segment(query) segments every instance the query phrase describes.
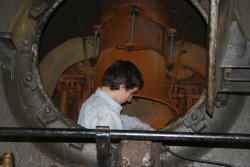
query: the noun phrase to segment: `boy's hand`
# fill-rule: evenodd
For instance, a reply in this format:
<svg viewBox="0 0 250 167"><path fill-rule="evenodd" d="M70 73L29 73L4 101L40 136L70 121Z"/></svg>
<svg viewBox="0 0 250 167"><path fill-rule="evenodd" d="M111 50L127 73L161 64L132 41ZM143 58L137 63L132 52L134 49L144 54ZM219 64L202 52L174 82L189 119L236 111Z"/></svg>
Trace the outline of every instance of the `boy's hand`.
<svg viewBox="0 0 250 167"><path fill-rule="evenodd" d="M150 126L149 131L156 131L156 129L155 129L151 127Z"/></svg>

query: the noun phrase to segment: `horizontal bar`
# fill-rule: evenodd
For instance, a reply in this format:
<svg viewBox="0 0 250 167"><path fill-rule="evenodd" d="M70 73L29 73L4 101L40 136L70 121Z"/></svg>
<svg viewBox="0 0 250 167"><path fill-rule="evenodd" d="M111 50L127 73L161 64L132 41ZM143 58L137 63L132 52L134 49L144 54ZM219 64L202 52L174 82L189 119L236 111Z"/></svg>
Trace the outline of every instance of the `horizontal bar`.
<svg viewBox="0 0 250 167"><path fill-rule="evenodd" d="M110 130L110 139L117 140L147 140L163 142L168 145L185 146L193 146L216 147L244 148L250 148L250 134L224 133L198 133L176 132L154 131L146 131L124 130ZM60 128L27 128L5 127L0 127L0 142L8 141L9 142L32 142L36 141L41 142L68 142L91 143L95 143L97 130L95 129Z"/></svg>
<svg viewBox="0 0 250 167"><path fill-rule="evenodd" d="M220 91L219 92L221 93L242 94L248 95L250 92L250 82L230 82L228 83L222 87Z"/></svg>
<svg viewBox="0 0 250 167"><path fill-rule="evenodd" d="M241 82L249 82L250 80L250 68L224 68L224 74L225 72L224 80L228 81Z"/></svg>

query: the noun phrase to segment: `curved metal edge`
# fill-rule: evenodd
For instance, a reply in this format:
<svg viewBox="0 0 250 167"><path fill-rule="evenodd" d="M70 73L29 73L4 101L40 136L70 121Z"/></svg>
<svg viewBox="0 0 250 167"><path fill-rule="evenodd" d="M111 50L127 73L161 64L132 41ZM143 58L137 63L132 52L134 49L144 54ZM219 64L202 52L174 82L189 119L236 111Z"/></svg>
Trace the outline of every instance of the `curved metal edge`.
<svg viewBox="0 0 250 167"><path fill-rule="evenodd" d="M38 127L44 127L51 128L55 127L66 128L80 128L77 124L72 122L63 115L53 104L43 87L38 68L37 59L38 57L40 40L42 32L47 22L51 15L59 6L64 0L57 0L52 3L42 16L39 20L31 20L35 18L29 18L34 24L31 24L25 33L29 33L28 38L24 37L26 39L19 39L25 43L17 43L16 46L18 48L15 63L14 79L5 87L8 94L8 101L10 104L12 114L19 126ZM49 143L45 144L35 144L38 150L45 153L47 161L53 164L61 164L61 166L78 165L83 164L89 166L96 166L96 158L95 145L91 144L61 143ZM39 166L39 164L42 166L49 163L40 161L35 164ZM56 159L50 158L52 157L59 157ZM30 154L34 154L31 151Z"/></svg>

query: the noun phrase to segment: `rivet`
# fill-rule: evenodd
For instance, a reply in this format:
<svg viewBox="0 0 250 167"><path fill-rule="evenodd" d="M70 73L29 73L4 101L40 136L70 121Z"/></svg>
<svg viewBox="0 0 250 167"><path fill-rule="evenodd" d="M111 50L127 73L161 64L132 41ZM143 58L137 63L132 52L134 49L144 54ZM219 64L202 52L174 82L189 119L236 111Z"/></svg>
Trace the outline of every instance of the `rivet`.
<svg viewBox="0 0 250 167"><path fill-rule="evenodd" d="M30 74L26 74L25 78L27 81L31 81L33 78L34 77Z"/></svg>
<svg viewBox="0 0 250 167"><path fill-rule="evenodd" d="M129 167L129 165L130 163L128 158L126 157L122 157L121 164L122 167Z"/></svg>
<svg viewBox="0 0 250 167"><path fill-rule="evenodd" d="M198 119L198 115L195 113L194 112L191 116L192 121L193 120L197 120Z"/></svg>
<svg viewBox="0 0 250 167"><path fill-rule="evenodd" d="M47 105L44 109L44 110L46 113L50 113L51 111L50 107L48 106Z"/></svg>
<svg viewBox="0 0 250 167"><path fill-rule="evenodd" d="M149 160L145 160L143 163L144 167L149 167L151 163Z"/></svg>

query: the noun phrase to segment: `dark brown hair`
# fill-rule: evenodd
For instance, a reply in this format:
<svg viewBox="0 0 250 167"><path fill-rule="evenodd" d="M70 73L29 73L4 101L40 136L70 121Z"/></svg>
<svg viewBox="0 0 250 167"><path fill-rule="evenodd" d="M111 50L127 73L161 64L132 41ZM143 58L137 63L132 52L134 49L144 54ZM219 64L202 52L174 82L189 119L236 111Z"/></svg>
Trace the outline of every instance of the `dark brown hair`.
<svg viewBox="0 0 250 167"><path fill-rule="evenodd" d="M102 79L102 86L105 86L110 87L111 90L118 90L120 86L120 85L124 84L126 87L126 89L132 89L136 87L140 89L142 89L144 83L142 74L141 73L137 67L131 62L129 61L118 60L115 62L106 70Z"/></svg>

